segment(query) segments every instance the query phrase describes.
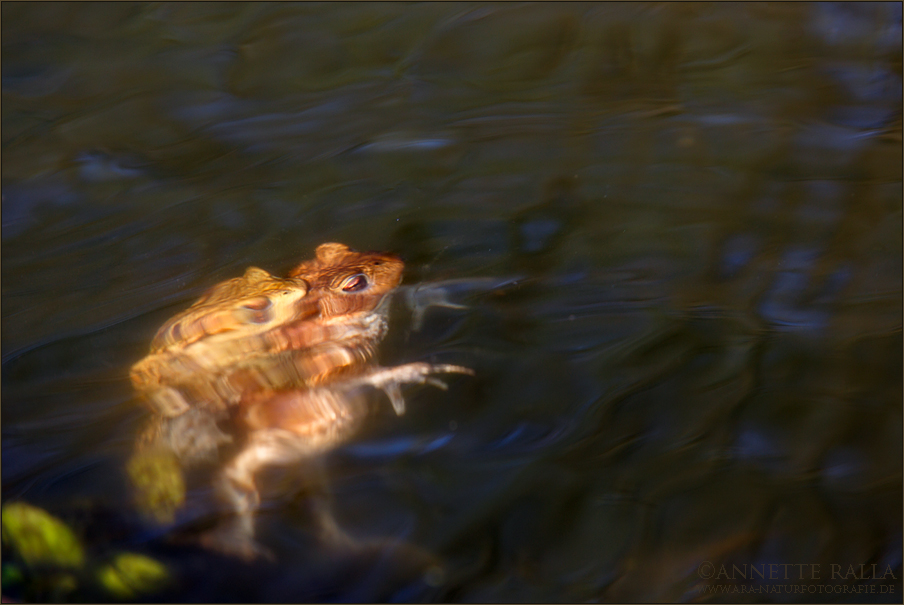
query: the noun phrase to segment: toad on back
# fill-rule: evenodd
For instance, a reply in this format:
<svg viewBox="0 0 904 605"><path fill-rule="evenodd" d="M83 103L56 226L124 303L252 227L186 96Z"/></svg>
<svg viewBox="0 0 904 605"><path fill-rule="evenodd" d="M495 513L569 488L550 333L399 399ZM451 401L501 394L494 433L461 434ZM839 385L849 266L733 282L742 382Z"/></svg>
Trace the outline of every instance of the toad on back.
<svg viewBox="0 0 904 605"><path fill-rule="evenodd" d="M239 441L239 451L223 465L215 482L219 494L235 513L233 524L215 542L215 547L251 558L261 551L254 541L254 514L261 498L254 477L263 466L294 464L347 440L367 414L368 404L361 391L368 387L384 390L398 415L404 412L401 384L426 383L445 388L431 373L473 373L461 366L412 363L385 369L372 363L377 345L387 332L388 296L400 283L404 264L396 256L380 253L358 253L341 244L329 243L317 247L315 259L297 265L286 278L275 277L261 269L250 267L243 276L216 285L190 307L164 324L154 338L150 354L132 367L131 382L154 414L139 442L129 470L134 476L148 473L141 461L150 452L171 454L184 469L203 459L218 458L221 444ZM135 480L141 493L160 488ZM336 530L328 514L320 514L321 523ZM143 493L144 499L160 497Z"/></svg>

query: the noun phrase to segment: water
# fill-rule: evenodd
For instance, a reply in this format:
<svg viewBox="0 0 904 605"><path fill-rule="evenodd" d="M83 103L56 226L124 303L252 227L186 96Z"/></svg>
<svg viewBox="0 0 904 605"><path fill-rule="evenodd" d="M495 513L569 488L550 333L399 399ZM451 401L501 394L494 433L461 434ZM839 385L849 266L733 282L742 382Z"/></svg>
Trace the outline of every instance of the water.
<svg viewBox="0 0 904 605"><path fill-rule="evenodd" d="M902 287L901 10L899 4L482 4L4 3L2 41L2 460L3 504L22 501L41 507L73 526L96 563L119 551L140 552L166 564L174 581L154 599L189 601L415 600L488 601L704 600L709 586L754 587L774 593L720 593L718 601L899 601L902 587ZM309 539L304 493L272 496L259 521L279 561L249 565L221 557L137 520L123 468L145 414L132 396L127 368L143 356L157 327L214 283L241 274L249 264L283 273L326 240L399 253L407 262L405 284L444 282L461 309L430 309L418 331L402 307L381 355L385 363L430 360L468 365L478 376L454 380L450 391L409 390L407 415L378 414L360 436L325 460L336 496L336 516L352 534L384 541L371 554L346 557L324 553ZM709 577L703 562L715 565L820 564L818 580ZM115 599L81 577L68 598ZM793 586L838 586L875 592L795 593ZM49 597L20 583L3 593L32 600ZM424 552L443 560L443 574L425 571ZM863 564L880 578L831 572Z"/></svg>

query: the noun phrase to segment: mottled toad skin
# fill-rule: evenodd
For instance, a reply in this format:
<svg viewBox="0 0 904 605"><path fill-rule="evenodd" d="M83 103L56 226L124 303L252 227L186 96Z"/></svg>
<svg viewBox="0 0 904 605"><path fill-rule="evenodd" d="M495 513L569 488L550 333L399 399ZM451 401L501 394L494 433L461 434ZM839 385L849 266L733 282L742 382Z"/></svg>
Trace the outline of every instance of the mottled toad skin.
<svg viewBox="0 0 904 605"><path fill-rule="evenodd" d="M232 523L208 542L216 548L251 558L263 551L254 540L253 515L261 500L254 476L263 466L296 464L347 439L367 416L366 386L385 391L398 415L405 411L400 386L409 383L426 383L445 388L431 373L472 373L460 366L413 363L385 369L372 363L377 346L387 331L388 296L400 283L404 264L395 256L379 253L358 253L341 244L329 243L317 247L316 258L297 265L286 278L275 277L261 269L250 267L243 277L222 282L161 327L153 341L150 354L132 367L131 382L154 414L140 440L130 470L145 499L160 500L160 487L147 480L149 465L139 463L151 452L171 454L184 469L201 460L219 460L221 445L238 442L238 451L223 464L216 480L217 492L235 513ZM320 520L334 536L338 531L328 514L320 514ZM171 504L175 509L181 502L177 496Z"/></svg>
<svg viewBox="0 0 904 605"><path fill-rule="evenodd" d="M284 280L252 266L243 277L232 279L215 286L185 311L172 318L157 332L149 355L131 368L132 384L144 395L156 413L176 417L194 405L221 406L237 403L246 393L283 387L319 384L329 379L336 373L368 362L386 329L385 309L380 307L385 295L399 284L404 263L392 255L354 252L341 244L324 244L317 248L317 259L298 264Z"/></svg>

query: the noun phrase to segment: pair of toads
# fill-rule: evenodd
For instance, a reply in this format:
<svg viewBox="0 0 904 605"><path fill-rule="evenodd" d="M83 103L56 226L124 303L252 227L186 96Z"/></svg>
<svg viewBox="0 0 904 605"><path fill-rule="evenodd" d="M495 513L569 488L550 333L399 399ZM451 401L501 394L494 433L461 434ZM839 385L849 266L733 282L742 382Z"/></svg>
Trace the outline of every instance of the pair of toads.
<svg viewBox="0 0 904 605"><path fill-rule="evenodd" d="M265 552L254 539L254 515L261 502L256 477L264 467L295 464L327 450L351 436L368 413L367 387L384 390L397 414L405 412L400 386L417 382L446 388L433 374L473 372L462 366L416 362L389 368L378 367L373 360L377 345L387 332L389 294L400 284L404 263L392 254L356 252L341 244L329 243L318 246L315 259L302 262L283 279L253 266L243 276L217 284L190 307L165 323L154 338L150 354L132 367L131 382L152 411L152 418L140 437L128 469L143 509L159 521L170 521L185 500L184 471L206 464L215 468L215 493L231 510L231 521L205 538L211 547L250 558ZM325 507L317 512L322 531L334 538L343 536Z"/></svg>

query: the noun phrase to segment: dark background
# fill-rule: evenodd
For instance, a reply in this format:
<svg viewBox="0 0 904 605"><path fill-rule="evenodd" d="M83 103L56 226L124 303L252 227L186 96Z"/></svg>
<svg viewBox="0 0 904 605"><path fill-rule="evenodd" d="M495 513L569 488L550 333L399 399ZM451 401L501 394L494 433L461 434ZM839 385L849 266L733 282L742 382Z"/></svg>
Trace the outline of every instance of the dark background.
<svg viewBox="0 0 904 605"><path fill-rule="evenodd" d="M174 581L160 599L232 601L367 600L520 601L703 600L746 602L900 600L902 571L902 37L900 3L710 4L2 3L2 502L27 501L69 522L97 560L124 548L165 562ZM161 323L216 282L239 275L251 264L282 273L327 240L398 253L407 260L406 284L447 281L451 297L469 308L431 310L420 332L401 308L382 353L384 361L449 360L475 368L477 377L456 379L450 392L413 388L406 417L378 414L358 439L328 457L341 523L354 535L414 546L442 560L445 573L425 579L421 565L388 546L366 556L330 558L305 539L304 495L273 500L261 515L262 538L279 554L277 563L244 565L145 527L134 518L123 467L145 413L133 399L127 375ZM704 560L716 565L821 564L821 581L729 581L705 577ZM785 588L794 585L891 585L894 594L703 593L708 585ZM831 565L875 565L896 579L830 579ZM104 598L80 586L70 598Z"/></svg>

